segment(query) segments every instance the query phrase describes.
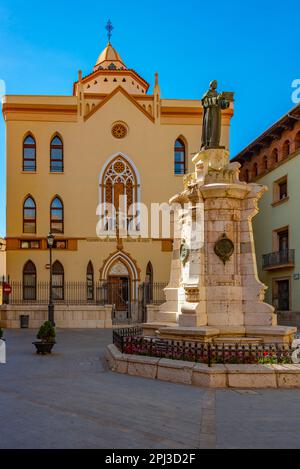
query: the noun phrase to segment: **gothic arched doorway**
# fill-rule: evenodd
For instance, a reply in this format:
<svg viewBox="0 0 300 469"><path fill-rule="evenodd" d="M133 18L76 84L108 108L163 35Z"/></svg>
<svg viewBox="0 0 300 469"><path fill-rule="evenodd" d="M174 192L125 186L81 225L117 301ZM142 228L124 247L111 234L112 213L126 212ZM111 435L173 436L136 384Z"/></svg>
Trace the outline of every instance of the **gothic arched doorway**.
<svg viewBox="0 0 300 469"><path fill-rule="evenodd" d="M100 279L107 287L107 304L111 304L113 307L113 320L120 323L137 318L138 292L138 286L140 279L140 271L135 260L129 254L122 251L117 251L113 253L104 261L103 266L100 271Z"/></svg>
<svg viewBox="0 0 300 469"><path fill-rule="evenodd" d="M107 278L108 282L108 303L114 305L116 312L128 312L128 306L131 300L131 281L130 274L127 267L121 260L117 260L111 267L108 272Z"/></svg>

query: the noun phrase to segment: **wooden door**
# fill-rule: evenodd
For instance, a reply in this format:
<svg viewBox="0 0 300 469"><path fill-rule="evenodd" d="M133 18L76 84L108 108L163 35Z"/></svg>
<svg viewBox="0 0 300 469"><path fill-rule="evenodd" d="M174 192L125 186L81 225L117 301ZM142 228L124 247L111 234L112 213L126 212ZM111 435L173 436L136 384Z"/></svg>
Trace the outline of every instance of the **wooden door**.
<svg viewBox="0 0 300 469"><path fill-rule="evenodd" d="M278 307L279 311L289 311L290 307L289 302L290 291L289 284L289 280L282 280L277 282L278 286Z"/></svg>
<svg viewBox="0 0 300 469"><path fill-rule="evenodd" d="M108 298L109 304L115 305L117 311L126 311L128 307L129 297L129 277L117 277L113 276L108 278Z"/></svg>

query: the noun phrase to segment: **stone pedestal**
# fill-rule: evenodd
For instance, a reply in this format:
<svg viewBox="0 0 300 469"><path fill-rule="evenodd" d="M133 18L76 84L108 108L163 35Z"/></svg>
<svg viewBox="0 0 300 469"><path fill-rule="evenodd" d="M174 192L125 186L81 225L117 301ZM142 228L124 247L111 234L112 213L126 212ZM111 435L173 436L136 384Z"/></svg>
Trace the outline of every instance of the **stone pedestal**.
<svg viewBox="0 0 300 469"><path fill-rule="evenodd" d="M264 342L288 342L293 339L296 329L277 327L277 319L272 306L264 302L266 287L260 282L258 277L252 225L252 219L258 212L258 202L267 188L257 184L247 184L239 180L239 163L229 163L229 153L222 149L212 149L201 152L194 157L195 173L186 178L184 191L170 201L175 211L175 240L170 283L166 290L168 300L160 309L157 318L173 318L174 326L158 327L160 337L195 338L204 341L230 337L233 341L238 337L248 337L257 340L261 337ZM175 323L174 311L177 318ZM156 324L153 316L152 323Z"/></svg>

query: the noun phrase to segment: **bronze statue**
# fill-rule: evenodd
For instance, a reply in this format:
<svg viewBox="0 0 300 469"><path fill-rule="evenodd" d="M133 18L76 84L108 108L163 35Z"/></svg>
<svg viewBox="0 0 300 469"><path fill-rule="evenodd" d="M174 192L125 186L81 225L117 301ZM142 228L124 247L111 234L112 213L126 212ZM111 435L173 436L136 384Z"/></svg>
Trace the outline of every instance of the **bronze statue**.
<svg viewBox="0 0 300 469"><path fill-rule="evenodd" d="M215 80L210 83L210 88L205 94L202 99L202 104L204 109L203 118L202 144L201 148L209 149L214 148L225 148L220 146L221 130L221 110L229 108L230 102L226 97L226 93L219 94L217 91L218 82Z"/></svg>

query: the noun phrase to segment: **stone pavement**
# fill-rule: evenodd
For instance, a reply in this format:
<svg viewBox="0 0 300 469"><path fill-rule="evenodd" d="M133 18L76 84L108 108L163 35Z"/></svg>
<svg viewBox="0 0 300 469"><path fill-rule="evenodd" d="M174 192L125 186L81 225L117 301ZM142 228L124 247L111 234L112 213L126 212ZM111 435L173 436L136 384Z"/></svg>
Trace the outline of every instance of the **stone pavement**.
<svg viewBox="0 0 300 469"><path fill-rule="evenodd" d="M104 358L104 347L111 342L111 330L59 330L53 356L37 356L31 343L35 338L35 330L6 330L8 364L0 366L0 449L47 448L103 448L114 449L129 448L169 449L190 448L300 448L300 390L262 390L256 391L234 390L210 390L112 373L108 371Z"/></svg>

